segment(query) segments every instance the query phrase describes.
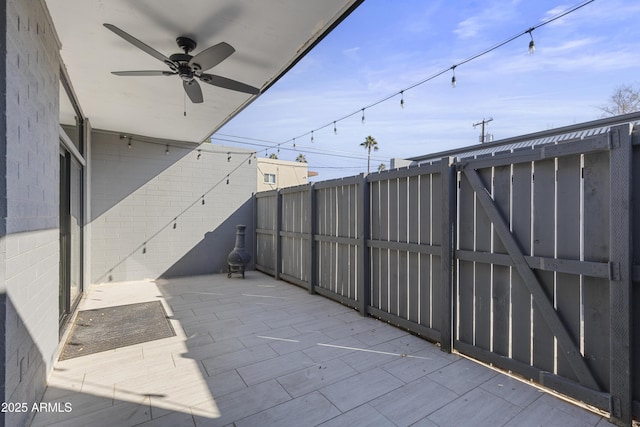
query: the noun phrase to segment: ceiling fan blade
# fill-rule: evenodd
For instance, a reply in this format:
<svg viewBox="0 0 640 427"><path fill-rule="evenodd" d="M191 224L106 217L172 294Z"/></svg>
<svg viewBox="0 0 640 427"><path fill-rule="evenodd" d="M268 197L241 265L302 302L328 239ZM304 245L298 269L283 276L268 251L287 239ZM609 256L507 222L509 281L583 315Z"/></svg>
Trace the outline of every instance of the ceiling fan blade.
<svg viewBox="0 0 640 427"><path fill-rule="evenodd" d="M189 65L194 66L196 63L203 72L217 65L235 52L235 49L230 45L224 42L221 42L204 50L196 55L189 61Z"/></svg>
<svg viewBox="0 0 640 427"><path fill-rule="evenodd" d="M183 80L183 86L186 93L190 99L194 103L203 103L203 96L202 91L200 86L196 80L192 80L189 82Z"/></svg>
<svg viewBox="0 0 640 427"><path fill-rule="evenodd" d="M169 76L176 75L177 73L166 71L150 70L145 71L114 71L110 73L119 76Z"/></svg>
<svg viewBox="0 0 640 427"><path fill-rule="evenodd" d="M260 93L259 89L241 82L227 78L215 75L209 74L202 74L200 77L201 81L208 84L232 90L250 94L255 95Z"/></svg>
<svg viewBox="0 0 640 427"><path fill-rule="evenodd" d="M111 24L105 23L104 22L104 26L130 43L148 54L165 63L174 63L169 58L134 37L117 27Z"/></svg>

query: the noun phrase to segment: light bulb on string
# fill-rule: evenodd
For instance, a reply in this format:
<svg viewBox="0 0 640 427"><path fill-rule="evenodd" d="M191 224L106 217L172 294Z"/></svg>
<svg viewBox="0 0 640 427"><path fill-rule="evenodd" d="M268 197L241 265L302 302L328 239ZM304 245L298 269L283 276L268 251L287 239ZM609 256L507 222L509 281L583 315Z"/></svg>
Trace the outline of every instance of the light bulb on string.
<svg viewBox="0 0 640 427"><path fill-rule="evenodd" d="M296 148L296 138L293 138L293 148Z"/></svg>
<svg viewBox="0 0 640 427"><path fill-rule="evenodd" d="M333 123L333 131L335 135L337 135L337 131L336 122L335 120Z"/></svg>
<svg viewBox="0 0 640 427"><path fill-rule="evenodd" d="M173 229L176 229L177 227L177 218L174 218Z"/></svg>
<svg viewBox="0 0 640 427"><path fill-rule="evenodd" d="M168 155L169 155L169 145L166 146L165 154Z"/></svg>
<svg viewBox="0 0 640 427"><path fill-rule="evenodd" d="M362 116L361 120L362 124L365 124L365 117L364 113L365 109L363 107L362 112Z"/></svg>
<svg viewBox="0 0 640 427"><path fill-rule="evenodd" d="M226 184L228 185L230 181L229 176L230 175L227 175Z"/></svg>
<svg viewBox="0 0 640 427"><path fill-rule="evenodd" d="M146 243L148 242L144 242L143 245L142 250L142 254L146 254Z"/></svg>
<svg viewBox="0 0 640 427"><path fill-rule="evenodd" d="M131 149L132 147L131 138L129 138L128 141L128 148Z"/></svg>
<svg viewBox="0 0 640 427"><path fill-rule="evenodd" d="M205 199L203 194L202 198L202 202L201 200L202 205L205 205Z"/></svg>
<svg viewBox="0 0 640 427"><path fill-rule="evenodd" d="M312 129L311 134L311 143L314 143L314 132Z"/></svg>
<svg viewBox="0 0 640 427"><path fill-rule="evenodd" d="M201 150L199 149L198 148L197 160L200 160L202 156Z"/></svg>
<svg viewBox="0 0 640 427"><path fill-rule="evenodd" d="M451 67L451 69L453 73L453 75L451 79L451 85L454 89L455 88L457 83L456 79L455 70L456 66L455 65Z"/></svg>
<svg viewBox="0 0 640 427"><path fill-rule="evenodd" d="M532 34L532 30L533 32L534 28L530 28L527 32L528 32L531 38L530 42L529 43L528 52L529 54L533 54L535 51L535 43Z"/></svg>
<svg viewBox="0 0 640 427"><path fill-rule="evenodd" d="M404 100L403 93L404 95L404 91L403 89L400 93L401 97L400 104L401 108L404 108Z"/></svg>
<svg viewBox="0 0 640 427"><path fill-rule="evenodd" d="M231 154L229 151L227 154L227 161L230 162L231 158Z"/></svg>

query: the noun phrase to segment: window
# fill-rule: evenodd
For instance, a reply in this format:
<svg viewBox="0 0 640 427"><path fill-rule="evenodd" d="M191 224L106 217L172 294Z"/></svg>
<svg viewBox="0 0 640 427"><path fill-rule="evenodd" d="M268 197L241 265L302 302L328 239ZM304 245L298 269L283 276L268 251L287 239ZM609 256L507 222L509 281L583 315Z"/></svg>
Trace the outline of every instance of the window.
<svg viewBox="0 0 640 427"><path fill-rule="evenodd" d="M270 184L275 184L276 182L276 176L275 174L265 173L264 176L264 182Z"/></svg>

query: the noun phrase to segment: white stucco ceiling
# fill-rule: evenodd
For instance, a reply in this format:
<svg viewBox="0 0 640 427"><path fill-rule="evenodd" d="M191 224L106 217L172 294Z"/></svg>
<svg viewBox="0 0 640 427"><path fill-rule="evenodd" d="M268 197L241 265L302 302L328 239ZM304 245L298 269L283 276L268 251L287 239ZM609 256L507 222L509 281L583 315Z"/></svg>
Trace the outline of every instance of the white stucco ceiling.
<svg viewBox="0 0 640 427"><path fill-rule="evenodd" d="M110 71L149 70L170 70L167 66L104 27L104 23L113 24L166 56L181 52L174 39L179 36L189 36L199 44L191 55L223 41L234 47L237 52L207 72L239 81L264 90L277 79L356 5L362 0L190 0L186 2L170 0L45 0L62 45L61 55L82 109L95 128L156 137L196 142L203 141L253 100L254 96L201 83L204 100L203 104L193 104L185 97L181 79L177 76L132 77L114 76ZM187 116L183 115L185 103Z"/></svg>

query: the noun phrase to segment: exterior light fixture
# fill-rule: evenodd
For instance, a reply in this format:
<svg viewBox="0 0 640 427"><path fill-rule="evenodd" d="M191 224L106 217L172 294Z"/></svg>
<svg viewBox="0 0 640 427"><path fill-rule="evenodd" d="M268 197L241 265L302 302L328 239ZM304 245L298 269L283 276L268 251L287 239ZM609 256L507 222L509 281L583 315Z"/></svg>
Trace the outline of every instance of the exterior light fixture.
<svg viewBox="0 0 640 427"><path fill-rule="evenodd" d="M530 42L529 43L528 52L529 54L533 54L535 51L535 43L532 34L532 30L533 32L534 28L530 28L527 32L528 32L531 38Z"/></svg>
<svg viewBox="0 0 640 427"><path fill-rule="evenodd" d="M455 70L456 66L455 65L451 67L451 69L453 73L453 75L451 79L451 84L452 88L455 88L456 86L457 80L456 82Z"/></svg>

